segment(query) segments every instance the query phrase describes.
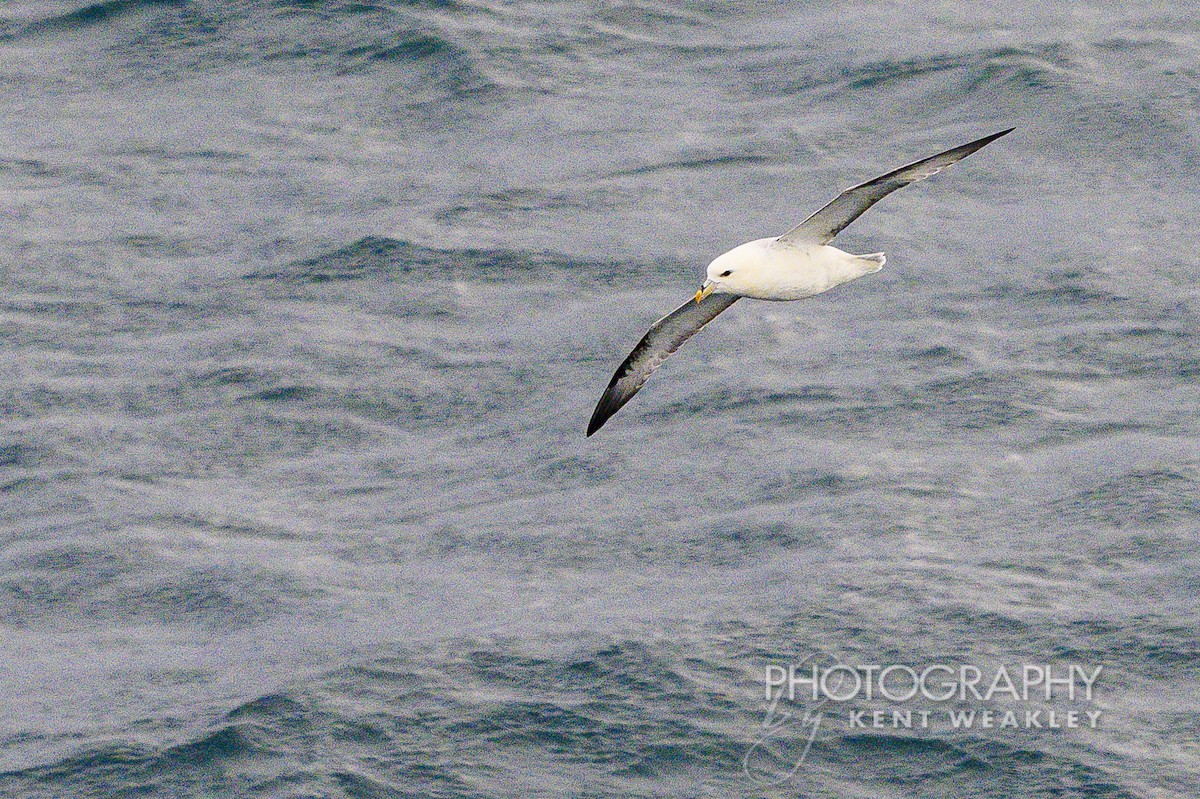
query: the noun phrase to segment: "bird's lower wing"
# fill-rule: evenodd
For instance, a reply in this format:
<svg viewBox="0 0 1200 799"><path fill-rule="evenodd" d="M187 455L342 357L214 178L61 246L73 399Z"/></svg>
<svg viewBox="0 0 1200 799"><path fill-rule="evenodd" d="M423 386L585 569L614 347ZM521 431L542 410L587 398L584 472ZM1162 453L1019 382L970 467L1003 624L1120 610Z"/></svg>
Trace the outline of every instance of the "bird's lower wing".
<svg viewBox="0 0 1200 799"><path fill-rule="evenodd" d="M721 294L710 294L699 302L691 299L655 323L616 371L593 413L587 431L589 437L638 392L657 368L688 339L738 299L737 295Z"/></svg>
<svg viewBox="0 0 1200 799"><path fill-rule="evenodd" d="M975 152L995 140L1011 132L1011 128L915 162L848 189L797 226L780 237L779 241L786 243L814 243L824 245L874 204L895 190L932 176Z"/></svg>

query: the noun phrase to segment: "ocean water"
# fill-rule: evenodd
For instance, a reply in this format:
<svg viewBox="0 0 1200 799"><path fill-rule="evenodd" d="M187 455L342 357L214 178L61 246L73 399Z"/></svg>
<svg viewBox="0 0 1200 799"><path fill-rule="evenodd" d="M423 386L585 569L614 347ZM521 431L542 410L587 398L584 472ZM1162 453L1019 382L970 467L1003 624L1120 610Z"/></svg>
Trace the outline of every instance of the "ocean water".
<svg viewBox="0 0 1200 799"><path fill-rule="evenodd" d="M0 796L24 797L1196 797L1200 762L1200 28L1190 3L751 3L239 0L16 2L0 6ZM782 233L847 186L909 161L1012 125L1016 131L939 176L886 198L836 240L847 251L889 253L885 270L803 303L739 302L680 350L596 437L582 435L594 404L615 368L651 322L695 291L708 260L742 241ZM953 675L1098 674L1091 693L897 698L907 675L941 664ZM766 698L771 675L839 666L895 666L889 696Z"/></svg>

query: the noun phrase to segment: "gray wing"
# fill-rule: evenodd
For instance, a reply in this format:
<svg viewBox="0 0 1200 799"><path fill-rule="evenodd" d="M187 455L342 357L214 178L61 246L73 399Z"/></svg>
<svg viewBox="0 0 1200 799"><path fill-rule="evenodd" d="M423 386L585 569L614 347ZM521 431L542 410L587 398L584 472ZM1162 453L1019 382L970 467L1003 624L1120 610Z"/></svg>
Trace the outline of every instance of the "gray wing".
<svg viewBox="0 0 1200 799"><path fill-rule="evenodd" d="M657 368L687 340L738 299L738 295L710 294L698 303L693 298L653 324L649 330L617 370L597 405L588 426L587 436L591 436L614 414L638 392Z"/></svg>
<svg viewBox="0 0 1200 799"><path fill-rule="evenodd" d="M915 162L848 189L797 226L781 236L779 241L825 244L874 204L895 190L932 176L1014 130L1010 128Z"/></svg>

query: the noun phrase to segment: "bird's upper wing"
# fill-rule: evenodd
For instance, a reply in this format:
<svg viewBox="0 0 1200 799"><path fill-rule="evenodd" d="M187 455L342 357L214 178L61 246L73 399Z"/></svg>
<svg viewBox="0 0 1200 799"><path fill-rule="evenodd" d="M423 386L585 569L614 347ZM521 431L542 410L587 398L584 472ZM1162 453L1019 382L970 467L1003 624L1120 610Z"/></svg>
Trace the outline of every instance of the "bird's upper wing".
<svg viewBox="0 0 1200 799"><path fill-rule="evenodd" d="M738 299L738 295L722 294L710 294L699 302L691 299L653 324L649 330L617 370L597 405L588 426L587 437L591 435L636 394L660 365L689 338Z"/></svg>
<svg viewBox="0 0 1200 799"><path fill-rule="evenodd" d="M888 194L907 185L927 178L952 165L1014 129L1010 128L915 162L848 189L797 226L781 236L779 242L787 242L826 244L865 211Z"/></svg>

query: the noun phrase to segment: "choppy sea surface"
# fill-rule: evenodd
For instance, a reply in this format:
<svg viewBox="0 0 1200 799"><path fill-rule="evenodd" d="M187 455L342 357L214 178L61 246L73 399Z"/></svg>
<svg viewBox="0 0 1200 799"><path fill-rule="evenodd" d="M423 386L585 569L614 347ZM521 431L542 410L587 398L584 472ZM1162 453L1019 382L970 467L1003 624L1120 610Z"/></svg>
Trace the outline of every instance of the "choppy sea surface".
<svg viewBox="0 0 1200 799"><path fill-rule="evenodd" d="M1200 26L1191 3L786 3L113 0L0 4L0 796L15 797L1196 797L1200 755ZM740 302L687 344L601 432L585 440L586 421L610 374L651 322L695 291L708 260L742 241L782 233L847 186L909 161L1015 124L1016 131L939 176L886 198L837 239L844 250L889 253L885 270L803 303ZM1102 668L1091 696L881 697L765 699L770 675L835 664L893 666L893 696L908 674L941 663L953 674ZM953 723L950 711L980 713L971 725Z"/></svg>

